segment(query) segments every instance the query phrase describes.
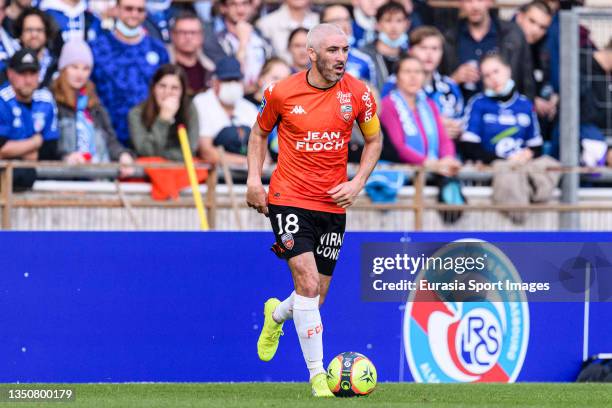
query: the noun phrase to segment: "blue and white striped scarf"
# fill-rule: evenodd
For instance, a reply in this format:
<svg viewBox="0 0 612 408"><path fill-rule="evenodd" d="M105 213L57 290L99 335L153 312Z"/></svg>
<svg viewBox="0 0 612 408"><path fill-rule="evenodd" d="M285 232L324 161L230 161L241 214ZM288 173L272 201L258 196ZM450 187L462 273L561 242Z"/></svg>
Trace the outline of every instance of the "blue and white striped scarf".
<svg viewBox="0 0 612 408"><path fill-rule="evenodd" d="M404 98L398 90L394 90L389 94L399 115L400 120L404 133L404 143L421 154L426 155L430 159L439 159L439 137L438 128L433 111L427 100L426 94L421 90L416 97L416 106L418 114L424 129L427 142L427 147L425 146L424 139L421 134L415 117L413 112Z"/></svg>

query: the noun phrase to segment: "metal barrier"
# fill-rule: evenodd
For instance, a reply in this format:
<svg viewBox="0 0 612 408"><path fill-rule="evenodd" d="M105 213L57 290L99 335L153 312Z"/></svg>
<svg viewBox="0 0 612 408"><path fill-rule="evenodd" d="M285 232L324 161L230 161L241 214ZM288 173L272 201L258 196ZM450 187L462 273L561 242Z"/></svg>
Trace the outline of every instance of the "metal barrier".
<svg viewBox="0 0 612 408"><path fill-rule="evenodd" d="M128 199L120 184L116 181L114 193L101 198L81 193L77 194L64 193L57 197L47 197L27 198L22 194L13 192L12 187L13 170L17 168L37 168L40 176L53 176L61 173L64 179L87 176L97 178L116 177L120 166L116 164L94 164L70 166L60 162L42 162L0 161L0 205L2 209L2 229L11 229L11 215L13 210L24 208L107 208L123 209L128 215L128 221L134 229L141 229L133 213L134 209L141 208L176 209L189 209L194 207L193 200L182 196L178 201L156 201L149 198ZM401 226L407 230L422 231L424 227L427 214L438 211L458 211L477 212L522 211L542 213L554 213L562 217L566 213L591 211L612 213L612 200L601 203L560 203L534 204L521 206L493 204L485 201L459 206L439 204L427 198L431 193L431 187L427 187L427 176L433 170L429 168L401 165L395 165L388 168L405 171L412 183L413 195L407 199L402 195L396 204L374 204L364 197L359 198L354 207L354 211L372 211L380 214L390 211L398 211L411 214L409 223ZM218 173L214 167L209 168L209 175L206 185L205 205L212 229L218 224L217 211L224 210L224 217L233 218L232 224L238 229L243 229L246 223L240 211L246 209L243 187L239 193L233 190L231 169L226 167L223 173L227 181L223 187L224 194L221 198L218 193ZM587 176L597 175L599 179L612 180L612 170L607 168L551 167L546 170L550 171ZM488 166L465 166L458 175L459 180L468 180L486 183L491 180L494 171ZM145 167L158 168L182 168L182 163L136 165L137 176L143 176ZM559 229L563 229L563 224L559 223ZM355 170L350 168L349 173Z"/></svg>
<svg viewBox="0 0 612 408"><path fill-rule="evenodd" d="M593 50L580 48L579 39L579 25L585 25L598 29L598 36L605 36L606 32L612 37L612 9L597 9L575 8L574 9L561 12L560 51L560 101L560 153L562 165L571 166L578 166L580 151L580 126L581 122L580 103L580 89L582 80L580 70L580 59L592 54ZM578 200L579 177L576 173L565 175L562 182L562 202L568 205L575 205ZM579 213L570 211L563 215L561 224L564 229L578 229L580 224ZM609 110L612 112L612 105Z"/></svg>
<svg viewBox="0 0 612 408"><path fill-rule="evenodd" d="M88 207L125 208L132 219L131 208L146 207L188 208L194 206L193 200L182 199L178 201L157 201L150 199L128 201L123 193L118 179L120 169L125 166L114 163L71 165L60 162L0 161L0 206L2 207L1 222L2 229L11 229L11 209L22 207L30 208L37 207ZM33 168L37 170L38 177L68 179L115 179L116 198L96 199L83 199L83 196L46 200L36 200L20 199L13 191L13 176L14 170L20 168ZM216 205L215 192L218 179L216 167L200 164L195 167L208 169L209 173L206 183L206 195L204 203L210 223L210 227L214 228ZM146 168L167 169L185 168L183 163L148 163L130 165L134 170L133 178L144 178Z"/></svg>

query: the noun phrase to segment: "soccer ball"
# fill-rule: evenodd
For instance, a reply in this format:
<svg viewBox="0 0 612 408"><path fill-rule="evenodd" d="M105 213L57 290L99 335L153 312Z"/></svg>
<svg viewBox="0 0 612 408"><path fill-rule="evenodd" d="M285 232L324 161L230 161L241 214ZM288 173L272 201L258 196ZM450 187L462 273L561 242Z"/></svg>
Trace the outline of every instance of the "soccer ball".
<svg viewBox="0 0 612 408"><path fill-rule="evenodd" d="M370 360L362 354L354 352L345 352L336 356L330 363L327 370L327 379L330 390L338 397L349 397L367 395L373 391L377 382L377 374L376 369Z"/></svg>

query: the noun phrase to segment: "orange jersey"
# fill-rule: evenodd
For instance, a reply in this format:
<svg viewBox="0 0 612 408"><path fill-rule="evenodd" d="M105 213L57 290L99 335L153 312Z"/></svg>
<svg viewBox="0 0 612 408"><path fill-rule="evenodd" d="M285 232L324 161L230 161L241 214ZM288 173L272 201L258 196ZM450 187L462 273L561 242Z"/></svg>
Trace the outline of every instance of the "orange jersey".
<svg viewBox="0 0 612 408"><path fill-rule="evenodd" d="M269 203L335 213L345 213L344 209L338 206L327 192L337 185L347 180L348 145L355 120L361 125L376 121L376 103L369 89L364 83L345 73L340 81L329 89L320 89L308 84L306 72L299 72L275 84L270 85L265 91L257 121L260 128L269 133L277 124L278 128L278 164L272 176L268 196Z"/></svg>

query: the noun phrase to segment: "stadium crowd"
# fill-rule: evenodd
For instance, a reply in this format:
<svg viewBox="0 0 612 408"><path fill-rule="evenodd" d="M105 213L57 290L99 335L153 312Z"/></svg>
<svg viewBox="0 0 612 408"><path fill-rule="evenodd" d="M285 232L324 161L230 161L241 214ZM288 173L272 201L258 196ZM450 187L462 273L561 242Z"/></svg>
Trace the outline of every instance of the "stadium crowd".
<svg viewBox="0 0 612 408"><path fill-rule="evenodd" d="M493 0L459 0L458 18L441 20L425 0L353 0L351 5L331 2L317 8L308 0L284 0L279 7L256 0L224 0L174 4L169 0L0 0L0 159L61 160L72 164L117 161L125 166L122 175L130 175L129 165L141 157L159 157L169 160L182 160L176 126L185 124L192 152L204 162L215 163L219 158L216 146L224 146L229 163L245 166L250 125L254 124L265 87L296 72L307 69L306 36L308 29L321 22L339 25L351 41L345 71L367 83L380 99L378 106L385 139L383 160L413 164L425 164L435 169L445 186L464 162L529 164L541 157L558 157L559 123L559 9L572 2L557 0L533 0L520 8L510 22L498 17ZM603 133L612 128L612 38L605 49L597 50L590 40L588 30L581 28L581 48L593 50L581 62L581 70L593 73L581 82L580 152L582 165L612 165L612 156ZM349 160L358 160L362 146L358 129L349 148ZM269 138L270 161L274 160L279 148L274 131ZM32 183L31 177L16 177L16 183Z"/></svg>

